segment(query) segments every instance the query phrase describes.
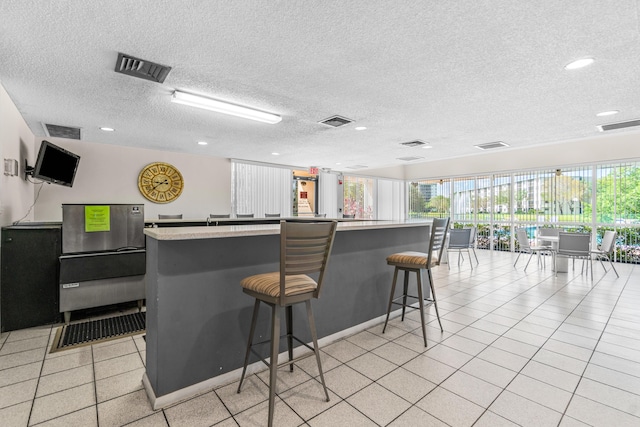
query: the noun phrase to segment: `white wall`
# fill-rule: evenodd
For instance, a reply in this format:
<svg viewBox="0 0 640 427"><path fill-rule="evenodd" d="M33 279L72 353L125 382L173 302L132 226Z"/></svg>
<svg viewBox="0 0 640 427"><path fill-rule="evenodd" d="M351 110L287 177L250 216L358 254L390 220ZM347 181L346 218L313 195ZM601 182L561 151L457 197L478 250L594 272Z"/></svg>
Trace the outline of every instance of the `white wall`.
<svg viewBox="0 0 640 427"><path fill-rule="evenodd" d="M81 156L73 187L45 184L38 199L35 210L35 221L60 221L62 217L61 205L67 203L145 203L145 218L150 219L157 219L159 214L183 214L183 219L197 219L204 220L210 213L231 212L231 164L229 159L127 147L56 138L45 138L51 142ZM184 188L180 196L173 202L164 204L156 204L145 199L139 191L137 182L140 171L145 165L157 161L170 163L181 172L184 182ZM29 161L31 166L36 160L33 155ZM37 137L36 146L39 147L41 139Z"/></svg>
<svg viewBox="0 0 640 427"><path fill-rule="evenodd" d="M33 185L24 180L24 158L33 158L34 146L34 136L26 124L15 105L4 88L0 84L0 159L14 159L19 161L19 174L15 176L7 176L0 172L0 226L9 225L27 215L25 219L33 221L34 215L33 211L28 213L29 209L33 202ZM0 168L4 171L2 162Z"/></svg>
<svg viewBox="0 0 640 427"><path fill-rule="evenodd" d="M512 148L499 149L492 153L480 153L475 156L436 161L405 166L405 180L482 174L487 173L526 170L549 167L555 169L567 166L591 163L601 163L614 162L640 158L640 132L634 133L605 135L573 141L553 144L548 144L534 148L510 149Z"/></svg>

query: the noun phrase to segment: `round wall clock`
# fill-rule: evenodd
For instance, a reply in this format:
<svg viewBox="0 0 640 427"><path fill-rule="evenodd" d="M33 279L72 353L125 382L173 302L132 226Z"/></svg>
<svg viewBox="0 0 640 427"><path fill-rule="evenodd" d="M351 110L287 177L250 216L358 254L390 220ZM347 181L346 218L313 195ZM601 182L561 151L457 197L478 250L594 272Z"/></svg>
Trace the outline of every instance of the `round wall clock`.
<svg viewBox="0 0 640 427"><path fill-rule="evenodd" d="M184 182L182 176L178 169L168 163L158 162L154 162L144 167L141 171L138 178L138 187L143 196L154 203L168 203L174 201L182 193Z"/></svg>

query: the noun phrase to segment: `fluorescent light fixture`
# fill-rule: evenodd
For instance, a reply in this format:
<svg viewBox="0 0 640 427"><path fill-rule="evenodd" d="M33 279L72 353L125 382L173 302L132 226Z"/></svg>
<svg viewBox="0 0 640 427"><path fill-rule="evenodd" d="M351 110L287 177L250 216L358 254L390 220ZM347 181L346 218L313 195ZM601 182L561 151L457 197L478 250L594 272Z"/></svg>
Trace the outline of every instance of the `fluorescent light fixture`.
<svg viewBox="0 0 640 427"><path fill-rule="evenodd" d="M203 146L209 145L208 144L208 142L204 141L198 141L197 144Z"/></svg>
<svg viewBox="0 0 640 427"><path fill-rule="evenodd" d="M425 149L429 149L433 148L433 146L429 144L426 144L421 148Z"/></svg>
<svg viewBox="0 0 640 427"><path fill-rule="evenodd" d="M596 114L597 117L602 117L607 116L614 115L619 113L619 110L610 110L608 111L604 111Z"/></svg>
<svg viewBox="0 0 640 427"><path fill-rule="evenodd" d="M277 152L272 152L271 154L275 156L279 156L281 154Z"/></svg>
<svg viewBox="0 0 640 427"><path fill-rule="evenodd" d="M261 111L251 108L229 103L222 101L182 92L175 90L170 101L177 103L235 116L271 124L279 123L282 119L279 115Z"/></svg>
<svg viewBox="0 0 640 427"><path fill-rule="evenodd" d="M107 132L114 132L115 130L114 128L106 127L100 127L100 130Z"/></svg>
<svg viewBox="0 0 640 427"><path fill-rule="evenodd" d="M594 62L594 58L588 57L589 58L585 58L579 59L568 64L564 67L567 70L573 70L585 67L592 64Z"/></svg>
<svg viewBox="0 0 640 427"><path fill-rule="evenodd" d="M360 126L353 128L358 131L366 130L368 128L363 126Z"/></svg>

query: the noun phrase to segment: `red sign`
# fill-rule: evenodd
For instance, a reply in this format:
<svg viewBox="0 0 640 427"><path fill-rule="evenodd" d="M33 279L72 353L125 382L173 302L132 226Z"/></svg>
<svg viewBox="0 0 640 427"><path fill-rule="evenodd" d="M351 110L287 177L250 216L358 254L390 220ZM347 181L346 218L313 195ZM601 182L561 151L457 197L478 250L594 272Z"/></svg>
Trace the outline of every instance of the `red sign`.
<svg viewBox="0 0 640 427"><path fill-rule="evenodd" d="M305 190L304 192L300 192L300 198L303 199L307 199L307 193Z"/></svg>
<svg viewBox="0 0 640 427"><path fill-rule="evenodd" d="M310 167L309 169L309 173L312 174L318 175L319 171L318 167Z"/></svg>

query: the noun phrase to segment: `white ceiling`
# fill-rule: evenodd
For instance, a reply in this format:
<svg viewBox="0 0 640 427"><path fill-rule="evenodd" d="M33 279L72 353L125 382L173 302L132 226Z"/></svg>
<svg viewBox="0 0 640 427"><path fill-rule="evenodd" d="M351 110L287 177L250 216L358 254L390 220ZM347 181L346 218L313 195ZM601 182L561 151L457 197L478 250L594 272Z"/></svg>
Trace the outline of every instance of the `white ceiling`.
<svg viewBox="0 0 640 427"><path fill-rule="evenodd" d="M415 156L427 161L479 154L474 145L501 140L516 148L596 136L596 125L640 118L640 8L638 0L472 0L458 1L304 0L154 1L102 0L52 1L4 0L0 1L0 80L35 135L45 137L42 123L81 127L83 141L183 152L300 166L316 166L344 170L357 164L373 168L404 164L398 157ZM171 103L170 96L175 89L198 93L280 114L284 118L279 124L269 125ZM173 67L163 85L114 72L118 52ZM563 70L565 64L587 55L596 58L594 65L575 71ZM333 129L317 122L337 114L355 120L349 125ZM400 143L417 139L431 143L432 149L402 147ZM598 118L596 112L614 109L621 111L616 117ZM98 130L103 125L117 130L109 133ZM367 131L355 131L354 126L367 126ZM198 146L196 141L209 141L209 146Z"/></svg>

